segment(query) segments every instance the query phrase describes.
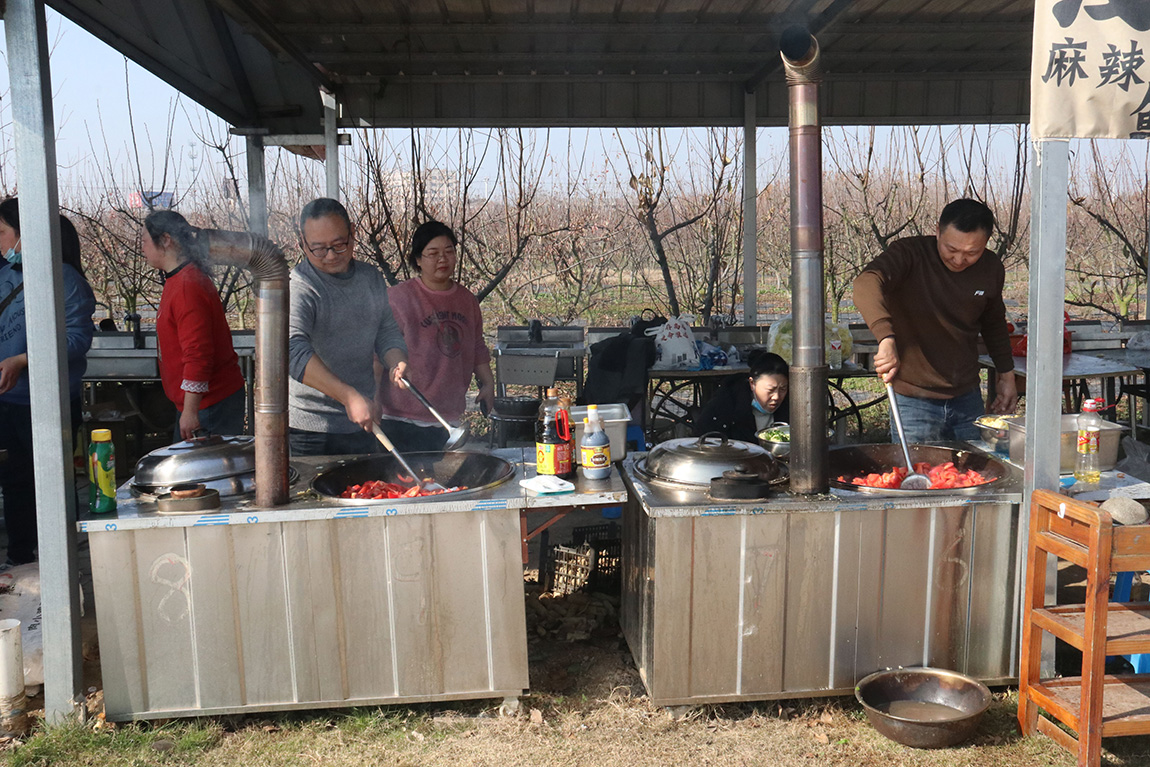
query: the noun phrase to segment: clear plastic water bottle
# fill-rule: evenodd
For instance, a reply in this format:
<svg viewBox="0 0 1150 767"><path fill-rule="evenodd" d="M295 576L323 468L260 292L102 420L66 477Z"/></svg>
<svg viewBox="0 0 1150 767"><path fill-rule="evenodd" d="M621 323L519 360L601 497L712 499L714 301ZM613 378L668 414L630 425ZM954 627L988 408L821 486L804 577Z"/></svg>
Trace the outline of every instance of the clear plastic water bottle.
<svg viewBox="0 0 1150 767"><path fill-rule="evenodd" d="M1098 400L1088 399L1084 401L1082 413L1077 417L1077 442L1076 465L1074 475L1077 483L1081 485L1097 485L1100 481L1099 441L1101 426L1101 418L1098 413L1099 405Z"/></svg>
<svg viewBox="0 0 1150 767"><path fill-rule="evenodd" d="M841 369L843 364L842 341L838 338L832 338L829 343L829 348L827 357L827 361L830 368L836 370Z"/></svg>

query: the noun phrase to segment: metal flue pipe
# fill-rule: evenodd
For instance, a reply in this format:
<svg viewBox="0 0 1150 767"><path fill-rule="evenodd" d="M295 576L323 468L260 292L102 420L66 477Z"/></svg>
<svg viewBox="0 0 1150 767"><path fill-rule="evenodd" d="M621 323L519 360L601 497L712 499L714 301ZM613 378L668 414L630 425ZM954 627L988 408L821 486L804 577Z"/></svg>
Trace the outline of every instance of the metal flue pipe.
<svg viewBox="0 0 1150 767"><path fill-rule="evenodd" d="M793 363L790 369L790 379L792 447L789 462L791 491L802 494L822 493L828 490L828 449L826 433L827 373L824 351L823 233L821 171L821 131L818 113L818 86L821 79L818 43L805 27L789 27L782 35L780 44L789 97L789 127L791 247L793 335Z"/></svg>
<svg viewBox="0 0 1150 767"><path fill-rule="evenodd" d="M215 263L247 269L253 277L256 300L257 325L255 343L256 358L254 407L256 504L265 507L285 504L288 498L287 396L287 352L289 296L289 270L283 253L276 244L264 237L246 232L203 230L207 236L209 260Z"/></svg>

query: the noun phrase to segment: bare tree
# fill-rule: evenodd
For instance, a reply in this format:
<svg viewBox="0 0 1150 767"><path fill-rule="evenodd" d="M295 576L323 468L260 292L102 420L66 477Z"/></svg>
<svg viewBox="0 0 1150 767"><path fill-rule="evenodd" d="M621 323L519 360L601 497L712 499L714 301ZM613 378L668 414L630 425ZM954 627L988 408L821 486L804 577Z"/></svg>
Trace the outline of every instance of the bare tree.
<svg viewBox="0 0 1150 767"><path fill-rule="evenodd" d="M828 131L825 145L832 170L824 186L825 238L824 262L831 318L837 322L841 303L856 277L867 263L890 245L895 239L922 231L924 218L934 202L933 189L928 181L938 165L926 149L924 137L917 127L893 128L884 146L878 142L875 127L863 129L843 129Z"/></svg>
<svg viewBox="0 0 1150 767"><path fill-rule="evenodd" d="M634 195L626 197L630 213L644 231L659 268L667 308L673 316L681 314L676 279L667 242L672 235L699 222L712 213L727 184L727 173L734 160L730 155L718 153L719 169L711 174L711 187L699 197L692 197L673 171L672 161L685 139L680 139L675 147L667 144L667 132L662 129L641 129L634 132L635 147L629 148L621 132L616 132L625 162L628 179L627 184Z"/></svg>
<svg viewBox="0 0 1150 767"><path fill-rule="evenodd" d="M1145 281L1148 258L1148 228L1150 224L1150 154L1141 145L1137 151L1125 143L1110 154L1103 151L1098 141L1090 140L1085 157L1076 152L1072 168L1068 193L1071 205L1067 236L1067 303L1100 311L1115 317L1128 317L1136 311Z"/></svg>

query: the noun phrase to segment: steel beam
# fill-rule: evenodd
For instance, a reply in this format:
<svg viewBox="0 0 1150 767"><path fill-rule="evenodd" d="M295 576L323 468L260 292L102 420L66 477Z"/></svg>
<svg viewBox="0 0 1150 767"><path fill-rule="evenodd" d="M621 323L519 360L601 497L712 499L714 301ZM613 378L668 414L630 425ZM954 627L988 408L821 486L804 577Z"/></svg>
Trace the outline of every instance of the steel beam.
<svg viewBox="0 0 1150 767"><path fill-rule="evenodd" d="M757 326L757 141L756 92L752 90L745 93L744 102L744 157L743 190L743 260L744 326Z"/></svg>
<svg viewBox="0 0 1150 767"><path fill-rule="evenodd" d="M1065 285L1068 163L1068 141L1064 139L1039 139L1033 143L1031 227L1026 395L1026 427L1023 506L1020 515L1020 530L1029 530L1030 497L1035 489L1057 490L1059 481L1062 380L1062 342ZM1053 603L1057 579L1056 560L1050 557L1047 578L1047 602ZM1043 675L1052 674L1054 660L1052 635L1042 648ZM1020 534L1020 567L1026 567L1026 536Z"/></svg>
<svg viewBox="0 0 1150 767"><path fill-rule="evenodd" d="M25 299L33 432L42 614L46 720L53 724L84 713L79 625L78 570L76 562L76 501L69 403L55 142L45 11L43 0L8 0L4 14L20 202L22 251L31 255L24 263Z"/></svg>
<svg viewBox="0 0 1150 767"><path fill-rule="evenodd" d="M268 236L268 214L264 154L264 142L260 136L246 136L246 154L248 181L249 209L249 230L254 233L266 237Z"/></svg>
<svg viewBox="0 0 1150 767"><path fill-rule="evenodd" d="M333 95L326 93L321 93L324 105L324 130L326 185L326 193L329 198L340 200L339 181L338 104Z"/></svg>

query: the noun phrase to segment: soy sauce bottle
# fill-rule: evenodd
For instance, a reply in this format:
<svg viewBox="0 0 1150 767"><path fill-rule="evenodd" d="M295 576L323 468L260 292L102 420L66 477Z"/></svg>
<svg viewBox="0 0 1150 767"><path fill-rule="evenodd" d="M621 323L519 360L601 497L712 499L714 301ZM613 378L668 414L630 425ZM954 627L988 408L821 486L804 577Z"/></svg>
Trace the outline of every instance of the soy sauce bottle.
<svg viewBox="0 0 1150 767"><path fill-rule="evenodd" d="M560 405L557 388L549 388L547 392L547 397L541 405L536 426L536 447L537 473L541 475L551 475L563 478L574 477L574 471L570 424L567 410Z"/></svg>

